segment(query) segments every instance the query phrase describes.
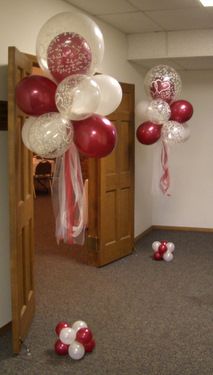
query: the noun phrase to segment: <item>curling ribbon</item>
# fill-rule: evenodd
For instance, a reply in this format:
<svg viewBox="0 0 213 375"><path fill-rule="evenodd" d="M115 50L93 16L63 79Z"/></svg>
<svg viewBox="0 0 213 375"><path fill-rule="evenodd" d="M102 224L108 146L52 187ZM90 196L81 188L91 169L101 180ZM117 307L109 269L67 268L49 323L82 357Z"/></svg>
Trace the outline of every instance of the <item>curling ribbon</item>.
<svg viewBox="0 0 213 375"><path fill-rule="evenodd" d="M163 172L163 173L160 179L160 188L164 195L170 196L170 194L168 192L168 190L170 186L170 176L168 164L168 147L166 143L164 142L162 142L161 157L161 164Z"/></svg>
<svg viewBox="0 0 213 375"><path fill-rule="evenodd" d="M54 211L56 223L56 238L58 244L62 239L65 243L72 244L78 244L83 245L85 237L85 230L86 226L84 218L84 192L81 168L78 151L73 142L68 151L66 151L62 157L56 160L56 166L53 180L52 197Z"/></svg>

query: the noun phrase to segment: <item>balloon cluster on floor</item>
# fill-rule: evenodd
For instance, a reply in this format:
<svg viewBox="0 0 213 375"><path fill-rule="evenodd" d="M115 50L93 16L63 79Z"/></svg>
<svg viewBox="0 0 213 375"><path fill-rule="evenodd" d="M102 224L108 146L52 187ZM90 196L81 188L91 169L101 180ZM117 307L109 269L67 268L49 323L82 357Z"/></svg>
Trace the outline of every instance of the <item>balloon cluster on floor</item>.
<svg viewBox="0 0 213 375"><path fill-rule="evenodd" d="M175 246L173 242L168 242L165 240L162 241L154 241L152 244L152 248L154 252L153 257L153 259L158 261L160 260L164 260L167 262L173 261L174 255Z"/></svg>
<svg viewBox="0 0 213 375"><path fill-rule="evenodd" d="M190 135L190 129L187 121L193 116L193 106L189 101L182 99L176 100L180 95L182 87L182 83L180 75L172 67L165 65L159 65L150 69L146 75L144 81L145 91L148 97L148 100L141 101L136 108L137 115L143 122L138 126L136 134L138 141L144 145L151 145L161 140L163 145L161 158L164 174L160 182L160 186L163 193L166 193L169 187L168 160L168 155L167 146L179 143L182 143L189 139Z"/></svg>
<svg viewBox="0 0 213 375"><path fill-rule="evenodd" d="M38 63L43 72L43 75L32 75L24 78L16 85L16 101L18 108L28 116L22 128L22 139L26 147L41 158L57 158L64 157L63 164L65 184L64 192L66 196L72 184L74 210L76 210L71 223L62 221L70 220L69 214L60 211L60 207L66 207L67 203L60 202L56 215L56 221L61 223L62 228L57 231L60 235L56 240L68 242L78 242L75 235L70 237L63 228L79 228L78 222L82 224L82 210L80 206L83 198L81 171L66 166L71 158L71 165L81 166L74 161L78 158L77 150L88 157L101 158L110 154L116 145L117 139L117 133L115 125L105 117L114 111L119 105L122 99L122 88L116 79L106 74L95 75L102 62L104 54L104 40L102 32L96 23L86 15L76 12L63 12L52 17L43 25L38 34L36 42L36 52ZM76 231L75 233L83 232L83 227ZM68 204L68 210L74 211L72 207ZM61 186L57 186L54 191L59 191ZM64 158L67 151L69 152L68 158ZM56 168L60 176L60 168ZM59 196L64 197L63 192Z"/></svg>
<svg viewBox="0 0 213 375"><path fill-rule="evenodd" d="M59 322L55 328L55 332L58 337L55 343L54 347L55 353L61 356L64 356L68 354L71 358L75 360L79 360L84 357L85 353L89 353L92 352L96 344L92 332L88 327L86 322L80 320L75 322L71 326L65 322Z"/></svg>

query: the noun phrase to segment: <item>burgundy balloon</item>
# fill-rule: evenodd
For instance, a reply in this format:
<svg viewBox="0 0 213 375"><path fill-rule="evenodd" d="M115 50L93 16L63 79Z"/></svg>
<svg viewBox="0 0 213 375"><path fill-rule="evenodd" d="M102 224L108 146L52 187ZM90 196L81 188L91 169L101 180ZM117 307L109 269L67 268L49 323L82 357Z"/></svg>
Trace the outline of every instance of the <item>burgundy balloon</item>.
<svg viewBox="0 0 213 375"><path fill-rule="evenodd" d="M90 68L92 59L92 55L90 47L85 39L81 35L71 32L65 32L58 35L53 39L48 47L47 52L47 62L49 70L57 82L61 81L65 78L71 75L76 74L87 74Z"/></svg>
<svg viewBox="0 0 213 375"><path fill-rule="evenodd" d="M162 245L167 245L167 242L169 241L163 240L161 242Z"/></svg>
<svg viewBox="0 0 213 375"><path fill-rule="evenodd" d="M79 151L85 155L89 157L93 157L98 158L104 157L110 154L113 150L116 144L117 138L117 132L115 127L113 123L106 118L98 115L93 115L86 119L79 121L73 121L74 131L74 141Z"/></svg>
<svg viewBox="0 0 213 375"><path fill-rule="evenodd" d="M174 102L170 105L171 111L170 121L171 120L176 121L180 123L183 123L187 121L192 117L193 113L193 107L191 103L185 100L179 100Z"/></svg>
<svg viewBox="0 0 213 375"><path fill-rule="evenodd" d="M62 340L58 339L55 343L54 350L55 348L55 352L59 355L64 356L62 355L67 355L68 353L68 351L69 345L67 345L60 341Z"/></svg>
<svg viewBox="0 0 213 375"><path fill-rule="evenodd" d="M91 341L85 344L84 343L85 352L90 353L88 352L92 352L96 345L96 343L94 339L91 340Z"/></svg>
<svg viewBox="0 0 213 375"><path fill-rule="evenodd" d="M158 249L158 253L159 252L161 256L167 251L167 247L166 244L161 244Z"/></svg>
<svg viewBox="0 0 213 375"><path fill-rule="evenodd" d="M153 259L158 261L163 259L162 258L162 257L160 253L159 252L159 251L155 252L153 255Z"/></svg>
<svg viewBox="0 0 213 375"><path fill-rule="evenodd" d="M39 116L46 113L53 112L58 112L55 102L55 93L57 87L55 83L46 77L37 75L32 75L24 78L17 84L15 93L16 97L16 104L25 114L33 116Z"/></svg>
<svg viewBox="0 0 213 375"><path fill-rule="evenodd" d="M146 145L149 145L153 144L158 141L161 136L161 128L162 126L151 122L149 121L142 123L137 129L136 135L139 142Z"/></svg>
<svg viewBox="0 0 213 375"><path fill-rule="evenodd" d="M92 333L90 329L88 328L80 328L77 332L76 336L76 340L81 343L84 344L85 344L89 343L92 339Z"/></svg>
<svg viewBox="0 0 213 375"><path fill-rule="evenodd" d="M64 322L60 322L56 325L55 330L56 333L59 337L60 331L64 328L65 328L69 327L68 323Z"/></svg>

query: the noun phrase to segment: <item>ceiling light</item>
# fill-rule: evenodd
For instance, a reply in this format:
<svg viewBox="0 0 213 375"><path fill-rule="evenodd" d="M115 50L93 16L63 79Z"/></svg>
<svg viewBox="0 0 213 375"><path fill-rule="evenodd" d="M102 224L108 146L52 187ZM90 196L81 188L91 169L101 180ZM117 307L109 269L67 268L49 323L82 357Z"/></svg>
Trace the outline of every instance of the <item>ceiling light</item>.
<svg viewBox="0 0 213 375"><path fill-rule="evenodd" d="M200 1L204 7L209 7L213 6L213 0L200 0Z"/></svg>

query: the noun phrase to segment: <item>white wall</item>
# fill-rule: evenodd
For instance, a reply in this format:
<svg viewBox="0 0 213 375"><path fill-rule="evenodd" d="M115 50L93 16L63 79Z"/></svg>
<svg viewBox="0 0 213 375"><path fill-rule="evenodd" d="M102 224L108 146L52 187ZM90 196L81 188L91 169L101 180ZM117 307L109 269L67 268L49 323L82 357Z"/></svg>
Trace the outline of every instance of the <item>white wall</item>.
<svg viewBox="0 0 213 375"><path fill-rule="evenodd" d="M213 228L213 169L212 165L213 157L213 70L209 71L180 72L183 83L183 89L180 97L187 100L193 104L194 110L194 115L188 122L191 129L191 137L186 143L170 147L170 167L172 187L171 192L171 197L163 197L161 193L153 195L152 218L153 225L179 226L206 228ZM155 166L152 173L158 173Z"/></svg>
<svg viewBox="0 0 213 375"><path fill-rule="evenodd" d="M7 52L8 46L15 46L23 52L35 54L35 43L37 34L41 26L52 16L63 11L72 11L72 7L62 0L21 0L17 1L13 0L0 0L0 43L1 47L0 62L0 100L7 100L7 78L6 74L7 58ZM0 327L11 320L10 301L10 285L9 281L10 277L9 262L9 235L7 179L7 137L6 132L0 132L0 145L2 153L0 160L1 180L0 179L1 205L0 227L1 239L0 264ZM141 70L126 61L127 51L127 41L125 36L121 33L107 25L101 22L99 25L103 33L105 42L105 54L103 63L101 68L101 72L111 75L120 81L130 83L135 83L136 91L136 101L141 100L143 93L143 83ZM135 235L139 234L151 225L151 197L149 193L149 185L151 181L152 171L151 172L152 156L149 150L145 150L136 143L136 188L135 195L137 204L135 212Z"/></svg>

